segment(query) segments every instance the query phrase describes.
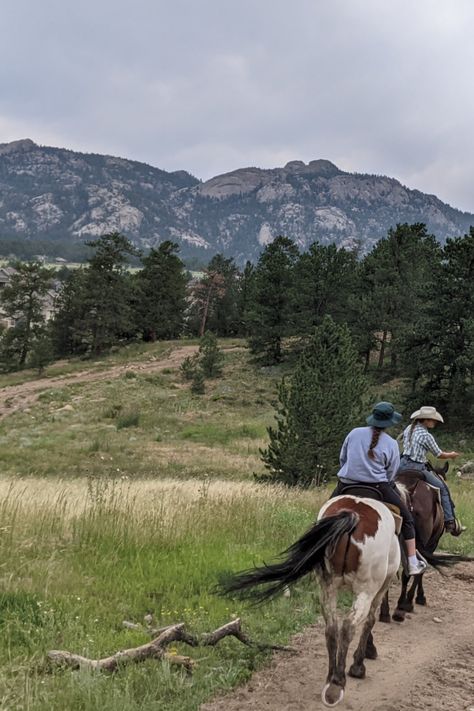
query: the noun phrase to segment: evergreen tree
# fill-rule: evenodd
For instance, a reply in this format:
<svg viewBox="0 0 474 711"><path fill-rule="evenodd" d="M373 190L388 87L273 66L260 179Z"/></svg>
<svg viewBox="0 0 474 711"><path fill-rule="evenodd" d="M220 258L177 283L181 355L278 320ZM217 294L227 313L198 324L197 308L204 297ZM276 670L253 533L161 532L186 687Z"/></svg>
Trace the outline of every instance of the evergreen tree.
<svg viewBox="0 0 474 711"><path fill-rule="evenodd" d="M404 339L406 331L412 328L417 313L426 295L426 284L432 280L440 264L441 250L434 237L428 234L424 223L410 224L400 224L394 229L390 229L386 238L380 241L365 259L362 266L359 287L362 291L358 303L362 310L356 314L355 322L359 324L356 328L360 341L366 343L370 342L370 334L376 333L379 341L379 368L384 365L387 346L390 342L392 365L396 366L401 343ZM359 326L366 323L366 335L363 337Z"/></svg>
<svg viewBox="0 0 474 711"><path fill-rule="evenodd" d="M238 296L237 301L237 317L238 325L237 329L238 335L245 336L249 336L249 315L254 298L255 272L255 266L249 261L247 261L239 280Z"/></svg>
<svg viewBox="0 0 474 711"><path fill-rule="evenodd" d="M206 325L206 329L222 337L229 337L237 334L239 329L238 308L238 300L239 272L233 258L225 258L222 254L217 254L209 261L208 270L211 273L220 275L222 282L222 288L214 291L210 306Z"/></svg>
<svg viewBox="0 0 474 711"><path fill-rule="evenodd" d="M349 318L349 310L350 296L354 292L357 272L357 260L355 254L344 249L339 249L334 245L322 245L315 243L299 258L295 271L295 280L298 286L296 297L295 312L298 333L305 334L311 333L314 328L319 325L325 315L329 315L338 322L346 322Z"/></svg>
<svg viewBox="0 0 474 711"><path fill-rule="evenodd" d="M5 332L2 339L0 358L5 369L23 368L27 363L28 357L34 346L35 341L43 337L45 329L44 300L50 287L53 274L52 270L45 268L40 262L16 262L14 265L15 271L9 284L5 286L1 294L2 311L6 316L14 321L14 326Z"/></svg>
<svg viewBox="0 0 474 711"><path fill-rule="evenodd" d="M338 456L344 438L350 429L361 421L368 384L360 369L357 353L353 345L347 326L336 324L328 315L323 320L300 355L291 378L284 378L279 387L279 404L277 408L277 425L268 429L270 441L268 448L260 453L269 473L263 477L270 482L282 482L288 485L308 486L313 483L320 484L325 477L335 474L338 468Z"/></svg>
<svg viewBox="0 0 474 711"><path fill-rule="evenodd" d="M215 302L223 297L225 293L225 278L223 274L217 271L207 269L201 278L197 280L192 287L191 292L192 303L188 320L188 326L193 333L198 333L201 338L207 329L207 324Z"/></svg>
<svg viewBox="0 0 474 711"><path fill-rule="evenodd" d="M137 301L132 279L126 268L128 257L137 253L132 244L123 236L117 233L110 233L86 244L96 251L89 260L89 266L71 278L65 287L65 292L61 297L53 328L54 338L59 350L88 355L99 355L114 345L132 338L137 332L136 313L132 305Z"/></svg>
<svg viewBox="0 0 474 711"><path fill-rule="evenodd" d="M279 363L282 359L282 341L284 337L294 332L294 269L298 254L298 250L296 246L290 239L280 236L265 248L261 255L255 271L253 286L253 302L248 310L249 344L252 352L261 358L263 362L269 365Z"/></svg>
<svg viewBox="0 0 474 711"><path fill-rule="evenodd" d="M156 249L151 249L148 255L143 258L143 268L137 275L138 291L138 300L137 309L139 314L140 326L144 340L171 339L179 337L182 333L186 303L186 291L187 277L183 263L176 254L179 250L178 245L170 241L165 241Z"/></svg>
<svg viewBox="0 0 474 711"><path fill-rule="evenodd" d="M199 364L204 376L211 378L221 376L223 356L221 349L219 348L216 336L208 330L201 339L199 349Z"/></svg>
<svg viewBox="0 0 474 711"><path fill-rule="evenodd" d="M405 371L412 379L414 403L428 402L441 408L452 425L457 422L464 427L474 418L474 227L469 234L455 239L448 239L442 255L442 262L436 279L425 285L425 301L411 332L406 334L404 360Z"/></svg>
<svg viewBox="0 0 474 711"><path fill-rule="evenodd" d="M79 268L73 272L64 284L57 297L55 314L51 324L52 341L54 353L59 357L70 356L76 353L82 353L86 350L76 330L83 317L87 298L87 290L88 278L87 269Z"/></svg>

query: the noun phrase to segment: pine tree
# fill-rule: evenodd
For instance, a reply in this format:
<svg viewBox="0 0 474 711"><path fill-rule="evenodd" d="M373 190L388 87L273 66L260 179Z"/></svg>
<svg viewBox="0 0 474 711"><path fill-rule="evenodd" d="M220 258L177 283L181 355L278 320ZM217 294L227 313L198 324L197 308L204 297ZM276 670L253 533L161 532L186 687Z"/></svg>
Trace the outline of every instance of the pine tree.
<svg viewBox="0 0 474 711"><path fill-rule="evenodd" d="M237 331L240 336L249 336L249 315L254 298L255 276L255 266L249 261L247 261L239 280L237 304L237 314L238 326Z"/></svg>
<svg viewBox="0 0 474 711"><path fill-rule="evenodd" d="M322 245L315 243L298 260L295 270L295 280L298 286L295 297L295 309L297 329L300 334L307 334L320 324L325 315L329 315L338 322L348 321L350 297L355 290L357 269L357 261L355 253L343 249L339 249L334 245Z"/></svg>
<svg viewBox="0 0 474 711"><path fill-rule="evenodd" d="M411 376L413 389L412 398L414 403L428 402L439 407L450 423L465 427L474 419L474 227L469 234L455 239L448 239L442 254L442 262L436 279L425 285L425 301L411 332L407 333L404 343L404 364L406 372Z"/></svg>
<svg viewBox="0 0 474 711"><path fill-rule="evenodd" d="M264 477L267 481L304 486L321 483L323 479L336 473L340 448L347 432L361 421L368 384L361 371L356 351L352 343L347 326L336 324L328 315L316 330L305 348L300 355L291 378L284 378L279 387L279 404L277 408L277 425L268 429L270 441L268 447L260 453L268 471Z"/></svg>
<svg viewBox="0 0 474 711"><path fill-rule="evenodd" d="M87 244L95 250L87 268L82 270L67 283L64 294L60 298L58 311L53 326L54 340L60 349L86 355L99 355L114 345L128 340L137 334L137 320L134 305L137 300L132 279L126 268L128 258L136 253L135 248L125 237L117 233L111 233Z"/></svg>
<svg viewBox="0 0 474 711"><path fill-rule="evenodd" d="M137 275L138 293L138 302L137 306L142 334L145 340L170 339L179 337L182 333L186 303L186 291L187 277L184 265L177 255L179 249L178 245L170 241L165 241L156 249L151 249L147 256L143 258L143 268Z"/></svg>
<svg viewBox="0 0 474 711"><path fill-rule="evenodd" d="M268 365L279 363L282 359L283 354L282 343L284 337L294 332L294 269L298 254L298 250L296 246L290 239L280 236L264 249L255 270L253 286L253 302L248 310L249 344L252 352Z"/></svg>
<svg viewBox="0 0 474 711"><path fill-rule="evenodd" d="M42 338L45 330L45 317L43 312L44 300L51 284L53 274L52 270L45 268L40 262L18 262L14 264L15 271L8 285L4 287L1 296L2 310L7 317L15 320L15 325L4 333L2 340L0 358L5 369L24 368L36 340Z"/></svg>
<svg viewBox="0 0 474 711"><path fill-rule="evenodd" d="M362 291L358 302L362 310L351 319L356 325L355 329L361 342L369 343L371 334L377 333L379 345L378 367L383 367L388 345L390 343L392 366L396 367L402 341L404 340L406 331L412 328L418 311L426 297L426 284L434 278L440 263L441 250L434 237L428 234L424 224L418 223L412 225L400 224L389 230L387 237L379 242L365 259L361 267L359 287ZM360 325L366 323L366 336L362 336Z"/></svg>
<svg viewBox="0 0 474 711"><path fill-rule="evenodd" d="M222 337L227 337L237 335L239 326L238 315L238 298L239 272L233 258L226 258L220 254L216 254L209 263L208 268L209 273L220 275L222 282L222 288L214 291L210 305L206 325L206 329Z"/></svg>

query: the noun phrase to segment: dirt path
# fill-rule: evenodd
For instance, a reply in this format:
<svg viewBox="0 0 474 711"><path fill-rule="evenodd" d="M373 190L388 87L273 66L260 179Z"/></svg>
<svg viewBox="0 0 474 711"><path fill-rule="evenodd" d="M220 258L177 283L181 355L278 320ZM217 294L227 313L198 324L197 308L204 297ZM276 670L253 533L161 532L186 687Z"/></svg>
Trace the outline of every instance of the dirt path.
<svg viewBox="0 0 474 711"><path fill-rule="evenodd" d="M404 623L376 624L374 638L379 654L378 661L366 661L367 675L365 680L348 679L345 699L337 708L343 711L416 711L426 709L437 711L474 711L474 563L458 565L445 579L434 572L427 573L425 586L429 607L419 607ZM319 711L325 708L320 699L320 693L325 681L327 666L323 627L320 622L294 638L291 644L299 650L295 656L279 654L275 656L269 667L255 674L250 683L225 697L201 706L202 711ZM391 603L396 600L398 589L396 585L391 592Z"/></svg>
<svg viewBox="0 0 474 711"><path fill-rule="evenodd" d="M15 412L24 410L32 405L37 399L41 391L69 386L78 383L106 380L118 377L131 370L141 373L158 372L168 368L177 368L186 357L197 351L197 346L193 345L179 346L168 354L159 359L146 361L140 360L128 362L124 364L112 366L102 370L85 369L69 375L47 378L40 378L17 385L5 386L0 389L0 420Z"/></svg>

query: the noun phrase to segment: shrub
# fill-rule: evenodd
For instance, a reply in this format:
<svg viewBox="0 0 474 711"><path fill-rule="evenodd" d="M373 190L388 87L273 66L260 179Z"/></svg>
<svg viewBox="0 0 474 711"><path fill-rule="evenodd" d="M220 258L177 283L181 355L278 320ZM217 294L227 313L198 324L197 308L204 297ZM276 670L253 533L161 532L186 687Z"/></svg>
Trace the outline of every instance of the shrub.
<svg viewBox="0 0 474 711"><path fill-rule="evenodd" d="M201 339L199 349L199 363L205 377L216 377L221 376L223 355L221 350L218 346L217 337L212 333L207 331Z"/></svg>
<svg viewBox="0 0 474 711"><path fill-rule="evenodd" d="M116 424L117 430L130 427L138 427L140 419L140 415L139 411L135 410L129 410L118 416Z"/></svg>

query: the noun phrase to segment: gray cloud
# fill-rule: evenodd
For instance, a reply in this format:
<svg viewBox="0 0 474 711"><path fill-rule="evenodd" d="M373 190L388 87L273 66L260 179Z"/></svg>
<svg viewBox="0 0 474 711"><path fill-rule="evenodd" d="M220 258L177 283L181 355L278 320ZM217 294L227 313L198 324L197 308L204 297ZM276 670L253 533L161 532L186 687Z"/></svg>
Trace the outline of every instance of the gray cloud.
<svg viewBox="0 0 474 711"><path fill-rule="evenodd" d="M142 160L169 170L184 168L203 178L245 165L276 166L292 159L328 158L344 169L393 175L409 186L433 193L456 206L474 212L474 139L473 135L474 97L471 75L474 64L474 47L470 35L474 19L474 4L469 0L428 0L385 2L374 0L281 0L172 0L84 0L75 4L57 0L3 0L0 36L0 141L29 136L39 142L89 151L104 152Z"/></svg>

